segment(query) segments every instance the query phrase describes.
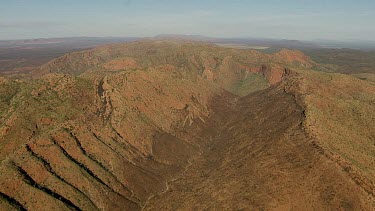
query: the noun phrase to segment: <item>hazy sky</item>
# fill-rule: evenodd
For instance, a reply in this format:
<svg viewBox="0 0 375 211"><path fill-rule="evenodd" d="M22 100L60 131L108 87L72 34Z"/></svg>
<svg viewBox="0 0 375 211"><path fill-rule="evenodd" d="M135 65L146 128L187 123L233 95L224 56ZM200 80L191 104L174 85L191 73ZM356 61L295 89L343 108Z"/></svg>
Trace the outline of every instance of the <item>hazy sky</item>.
<svg viewBox="0 0 375 211"><path fill-rule="evenodd" d="M309 40L319 38L324 39L345 40L349 39L360 40L375 40L375 0L121 0L0 0L0 39L44 38L53 37L80 36L151 36L159 34L193 34L220 37L268 38Z"/></svg>

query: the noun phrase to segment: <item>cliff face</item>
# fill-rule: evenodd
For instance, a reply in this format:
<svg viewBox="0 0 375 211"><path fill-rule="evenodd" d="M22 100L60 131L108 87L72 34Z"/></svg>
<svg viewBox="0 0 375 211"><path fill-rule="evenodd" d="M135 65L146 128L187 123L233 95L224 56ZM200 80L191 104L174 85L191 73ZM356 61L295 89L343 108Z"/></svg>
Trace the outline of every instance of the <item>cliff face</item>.
<svg viewBox="0 0 375 211"><path fill-rule="evenodd" d="M285 62L291 63L296 62L304 66L305 67L312 67L314 64L309 57L305 55L300 51L296 50L282 49L280 51L274 54L274 57Z"/></svg>
<svg viewBox="0 0 375 211"><path fill-rule="evenodd" d="M262 65L259 70L258 73L259 73L265 77L268 82L272 85L274 85L281 82L281 81L291 73L290 69L286 68L279 68L281 67L275 68L264 65Z"/></svg>
<svg viewBox="0 0 375 211"><path fill-rule="evenodd" d="M35 79L30 81L15 81L0 78L0 207L36 210L47 209L105 210L114 209L138 210L145 209L229 209L233 208L280 209L305 205L312 209L337 209L341 208L372 209L371 198L366 197L362 186L357 186L347 174L323 153L303 126L305 122L311 121L306 104L318 104L317 100L304 102L302 88L306 79L318 84L320 74L305 78L306 72L295 70L313 64L307 57L290 51L268 55L256 51L225 49L201 43L166 41L146 41L104 47L70 54L54 60L34 72ZM237 91L246 96L239 98Z"/></svg>

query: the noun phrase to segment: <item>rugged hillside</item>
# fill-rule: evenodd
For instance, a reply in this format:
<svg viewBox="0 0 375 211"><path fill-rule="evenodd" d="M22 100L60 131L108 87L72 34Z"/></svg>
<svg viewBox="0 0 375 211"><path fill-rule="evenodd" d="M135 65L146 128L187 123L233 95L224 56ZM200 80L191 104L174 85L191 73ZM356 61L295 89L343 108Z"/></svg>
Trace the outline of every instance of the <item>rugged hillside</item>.
<svg viewBox="0 0 375 211"><path fill-rule="evenodd" d="M305 110L300 104L301 95L290 91L290 80L282 84L247 96L239 99L230 97L217 99L214 104L215 118L203 127L219 129L213 131L206 128L202 136L204 141L201 145L201 154L195 157L188 171L184 172L178 179L171 181L165 189L154 196L147 204L146 210L284 210L372 210L375 206L372 192L367 192L366 187L356 181L345 169L327 156L328 151L322 151L315 139L309 136L304 127L305 115Z"/></svg>
<svg viewBox="0 0 375 211"><path fill-rule="evenodd" d="M7 209L50 210L138 210L185 209L295 209L374 209L374 132L370 126L374 123L373 102L374 85L348 77L314 72L307 69L319 66L300 52L285 49L275 54L265 54L255 51L222 48L204 43L177 41L144 41L110 46L69 54L51 61L32 74L33 80L20 80L0 79L0 207ZM347 131L347 135L342 137L342 131Z"/></svg>

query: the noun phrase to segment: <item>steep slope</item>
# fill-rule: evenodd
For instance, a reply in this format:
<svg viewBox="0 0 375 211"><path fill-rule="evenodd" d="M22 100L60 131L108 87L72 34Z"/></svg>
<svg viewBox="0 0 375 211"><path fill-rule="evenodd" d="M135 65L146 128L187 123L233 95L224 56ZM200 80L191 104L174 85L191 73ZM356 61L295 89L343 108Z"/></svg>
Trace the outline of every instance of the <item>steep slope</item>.
<svg viewBox="0 0 375 211"><path fill-rule="evenodd" d="M249 50L228 49L202 43L179 41L144 41L125 44L107 46L85 51L72 53L51 61L32 74L33 80L28 81L0 79L0 173L0 206L7 209L50 210L72 210L213 209L329 209L370 209L374 207L372 170L373 148L370 144L374 133L368 126L375 121L371 112L373 85L357 83L360 91L349 93L352 89L346 86L346 90L334 83L320 84L321 78L333 76L298 69L311 68L318 65L298 51L285 50L271 55ZM334 89L341 89L355 98L365 91L366 95L355 99L355 105L365 102L364 107L354 107L353 114L360 110L371 118L357 127L364 135L351 132L361 144L361 148L368 147L363 165L368 165L370 170L358 168L359 174L354 174L329 154L340 148L337 155L344 160L348 152L360 152L360 148L353 150L343 145L325 145L331 137L341 137L334 133L316 133L315 118L323 123L327 114L313 113L315 107L331 115L317 100L323 96L341 98L343 94L335 94ZM348 165L354 167L360 160L352 156ZM351 114L350 119L354 122L365 121ZM332 122L342 117L338 115L328 119ZM348 139L343 143L353 143ZM349 84L353 78L347 78Z"/></svg>
<svg viewBox="0 0 375 211"><path fill-rule="evenodd" d="M374 196L375 192L375 132L374 128L375 114L374 110L375 104L375 84L344 75L340 74L324 74L311 71L301 71L300 77L296 83L300 84L297 89L302 96L303 104L306 109L306 119L304 126L310 135L315 140L317 145L325 152L326 156L338 163L353 179L357 183L363 187L368 193Z"/></svg>

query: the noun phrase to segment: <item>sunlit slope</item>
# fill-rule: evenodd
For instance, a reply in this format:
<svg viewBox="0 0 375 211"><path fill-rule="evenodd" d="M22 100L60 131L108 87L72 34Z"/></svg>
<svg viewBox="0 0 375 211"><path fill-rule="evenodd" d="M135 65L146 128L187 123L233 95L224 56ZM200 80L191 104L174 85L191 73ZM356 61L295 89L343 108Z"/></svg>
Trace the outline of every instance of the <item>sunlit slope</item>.
<svg viewBox="0 0 375 211"><path fill-rule="evenodd" d="M346 75L321 73L310 71L300 71L300 77L291 83L291 87L300 94L302 103L306 108L306 118L304 125L306 130L330 159L335 160L346 171L350 174L355 181L363 186L370 194L374 195L375 161L375 131L374 127L375 121L375 84L371 82L358 79Z"/></svg>

